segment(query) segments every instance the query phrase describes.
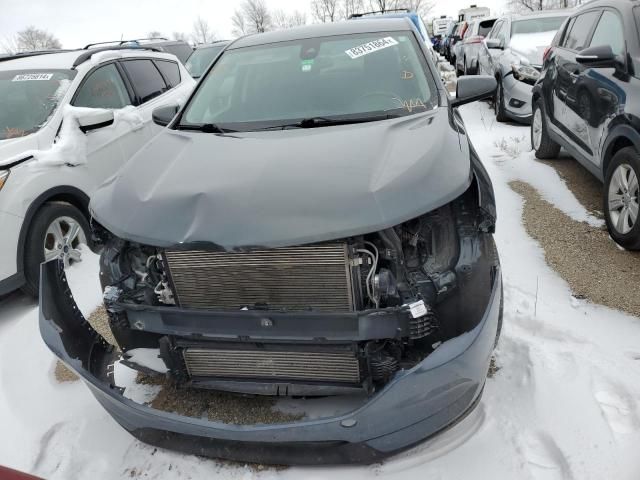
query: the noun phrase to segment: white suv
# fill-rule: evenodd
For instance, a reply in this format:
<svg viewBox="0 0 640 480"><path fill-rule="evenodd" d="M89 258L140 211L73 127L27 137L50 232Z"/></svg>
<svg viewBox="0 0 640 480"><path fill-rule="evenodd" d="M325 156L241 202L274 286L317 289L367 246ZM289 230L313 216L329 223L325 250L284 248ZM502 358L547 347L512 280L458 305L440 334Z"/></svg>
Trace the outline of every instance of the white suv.
<svg viewBox="0 0 640 480"><path fill-rule="evenodd" d="M88 203L94 189L112 175L161 129L152 122L152 111L159 106L182 103L196 83L175 56L145 48L105 48L59 52L34 52L0 59L0 295L21 287L30 294L37 295L39 280L39 264L46 259L62 256L66 263L81 260L79 244L90 241Z"/></svg>

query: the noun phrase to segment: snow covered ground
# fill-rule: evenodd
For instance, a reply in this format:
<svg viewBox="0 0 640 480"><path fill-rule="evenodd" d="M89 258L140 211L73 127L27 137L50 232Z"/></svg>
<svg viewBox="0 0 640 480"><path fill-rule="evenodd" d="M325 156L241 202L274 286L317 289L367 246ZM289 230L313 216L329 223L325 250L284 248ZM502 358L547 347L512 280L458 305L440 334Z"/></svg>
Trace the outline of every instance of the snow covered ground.
<svg viewBox="0 0 640 480"><path fill-rule="evenodd" d="M37 326L37 305L16 294L0 303L0 463L52 479L178 478L299 479L367 479L374 476L396 479L422 478L437 479L599 479L636 480L640 475L640 319L573 298L567 284L545 264L543 251L526 233L521 223L522 199L507 186L510 180L521 179L536 187L544 198L575 219L600 225L575 198L552 168L534 161L529 149L528 127L497 124L485 103L463 107L463 117L476 147L492 177L497 197L499 220L496 238L502 259L505 288L505 324L496 357L500 369L487 383L482 401L470 416L447 432L380 465L365 467L294 468L258 471L254 467L238 466L154 449L134 440L109 417L80 382L58 384L53 375L55 359L41 342ZM75 287L91 294L81 307L86 311L99 302L95 256L74 267Z"/></svg>

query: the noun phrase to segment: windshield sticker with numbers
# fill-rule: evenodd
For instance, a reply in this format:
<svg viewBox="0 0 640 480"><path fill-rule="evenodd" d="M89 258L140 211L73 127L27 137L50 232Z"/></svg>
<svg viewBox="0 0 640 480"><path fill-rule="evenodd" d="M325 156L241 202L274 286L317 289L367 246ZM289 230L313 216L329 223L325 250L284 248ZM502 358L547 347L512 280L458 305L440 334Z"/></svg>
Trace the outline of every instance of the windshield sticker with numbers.
<svg viewBox="0 0 640 480"><path fill-rule="evenodd" d="M375 40L349 49L344 52L352 59L355 59L368 54L399 44L394 38L390 37L385 37L378 40Z"/></svg>
<svg viewBox="0 0 640 480"><path fill-rule="evenodd" d="M48 81L53 77L53 73L34 73L32 74L19 74L14 77L12 81L14 82L25 81Z"/></svg>

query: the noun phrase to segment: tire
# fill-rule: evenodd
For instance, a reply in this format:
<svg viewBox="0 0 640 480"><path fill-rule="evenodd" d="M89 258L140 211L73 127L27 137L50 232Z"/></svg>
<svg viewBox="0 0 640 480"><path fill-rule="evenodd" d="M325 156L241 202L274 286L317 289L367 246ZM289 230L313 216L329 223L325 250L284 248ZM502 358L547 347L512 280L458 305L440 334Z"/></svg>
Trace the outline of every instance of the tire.
<svg viewBox="0 0 640 480"><path fill-rule="evenodd" d="M77 248L80 243L90 241L90 227L88 221L80 210L71 204L56 201L44 204L35 215L32 221L26 238L24 254L24 267L26 282L22 289L27 294L37 298L39 292L40 264L45 261L45 250L49 251L49 259L55 258L57 251L64 252L65 263L71 263L81 260ZM54 222L58 222L59 230L54 228ZM79 227L76 234L75 226ZM68 237L70 233L74 238Z"/></svg>
<svg viewBox="0 0 640 480"><path fill-rule="evenodd" d="M533 115L530 132L531 132L531 143L532 147L535 151L536 158L541 159L553 159L557 158L560 151L560 145L550 138L547 129L547 121L544 112L542 101L539 99L534 102L533 109Z"/></svg>
<svg viewBox="0 0 640 480"><path fill-rule="evenodd" d="M640 250L640 221L639 208L640 192L639 188L640 170L640 155L632 146L620 150L614 155L606 171L603 193L603 208L606 224L610 235L616 243L628 250Z"/></svg>
<svg viewBox="0 0 640 480"><path fill-rule="evenodd" d="M500 79L498 79L496 91L494 98L494 108L496 116L496 120L499 122L504 122L508 120L505 110L504 105L504 96L502 82Z"/></svg>

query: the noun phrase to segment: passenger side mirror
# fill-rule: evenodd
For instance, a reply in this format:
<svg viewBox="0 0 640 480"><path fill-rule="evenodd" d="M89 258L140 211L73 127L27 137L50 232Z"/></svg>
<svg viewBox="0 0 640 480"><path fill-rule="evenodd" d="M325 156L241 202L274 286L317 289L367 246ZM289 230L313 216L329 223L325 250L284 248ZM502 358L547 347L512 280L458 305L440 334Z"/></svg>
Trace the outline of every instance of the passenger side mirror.
<svg viewBox="0 0 640 480"><path fill-rule="evenodd" d="M80 130L84 133L111 125L114 123L114 114L112 110L102 109L87 109L78 115L77 118Z"/></svg>
<svg viewBox="0 0 640 480"><path fill-rule="evenodd" d="M586 66L601 67L614 66L616 62L616 57L610 45L601 45L599 46L589 47L579 52L575 57L577 62Z"/></svg>
<svg viewBox="0 0 640 480"><path fill-rule="evenodd" d="M474 76L465 76L460 78L457 83L456 94L456 99L451 101L451 107L453 108L476 101L492 97L495 93L497 86L497 81L493 76L485 75L478 75Z"/></svg>
<svg viewBox="0 0 640 480"><path fill-rule="evenodd" d="M488 49L498 49L503 50L504 46L501 39L496 38L490 38L484 40L486 45Z"/></svg>
<svg viewBox="0 0 640 480"><path fill-rule="evenodd" d="M180 108L176 103L175 105L170 105L157 108L152 112L152 118L154 123L160 126L165 127L171 122L178 112Z"/></svg>

